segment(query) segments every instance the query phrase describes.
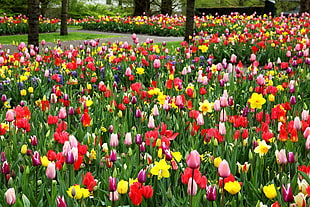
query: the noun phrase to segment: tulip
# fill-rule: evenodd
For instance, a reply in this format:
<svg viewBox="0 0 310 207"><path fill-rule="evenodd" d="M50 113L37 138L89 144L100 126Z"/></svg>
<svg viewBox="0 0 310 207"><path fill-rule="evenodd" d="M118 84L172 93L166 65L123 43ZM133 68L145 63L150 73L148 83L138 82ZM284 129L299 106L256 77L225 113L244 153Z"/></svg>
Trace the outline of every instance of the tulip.
<svg viewBox="0 0 310 207"><path fill-rule="evenodd" d="M64 197L65 196L60 197L59 195L56 199L57 205L57 207L67 207Z"/></svg>
<svg viewBox="0 0 310 207"><path fill-rule="evenodd" d="M220 105L220 100L215 100L214 103L214 110L216 111L220 111L221 107L220 109L221 106Z"/></svg>
<svg viewBox="0 0 310 207"><path fill-rule="evenodd" d="M14 188L10 188L5 192L6 202L8 205L12 205L15 204L16 200L15 190Z"/></svg>
<svg viewBox="0 0 310 207"><path fill-rule="evenodd" d="M112 192L116 191L117 190L116 179L116 178L110 176L109 179L109 191Z"/></svg>
<svg viewBox="0 0 310 207"><path fill-rule="evenodd" d="M72 151L70 150L66 155L66 163L69 164L73 164L74 162L74 155Z"/></svg>
<svg viewBox="0 0 310 207"><path fill-rule="evenodd" d="M30 140L31 142L32 147L33 146L37 146L38 142L38 140L36 136L34 135L35 136L31 136Z"/></svg>
<svg viewBox="0 0 310 207"><path fill-rule="evenodd" d="M4 94L2 94L1 99L2 102L6 102L7 100L7 96Z"/></svg>
<svg viewBox="0 0 310 207"><path fill-rule="evenodd" d="M117 154L116 150L112 149L114 150L111 150L110 154L110 158L109 156L111 162L115 162L117 159Z"/></svg>
<svg viewBox="0 0 310 207"><path fill-rule="evenodd" d="M296 98L295 96L291 96L290 100L290 104L295 105L297 103Z"/></svg>
<svg viewBox="0 0 310 207"><path fill-rule="evenodd" d="M110 192L109 195L109 200L112 201L116 201L120 198L119 197L118 191L113 191L115 192Z"/></svg>
<svg viewBox="0 0 310 207"><path fill-rule="evenodd" d="M132 143L132 137L130 132L129 132L125 134L125 138L124 143L126 145L131 145Z"/></svg>
<svg viewBox="0 0 310 207"><path fill-rule="evenodd" d="M309 115L309 110L303 110L301 116L303 121L308 121Z"/></svg>
<svg viewBox="0 0 310 207"><path fill-rule="evenodd" d="M202 113L199 113L199 114L196 119L198 125L200 126L204 125L204 118Z"/></svg>
<svg viewBox="0 0 310 207"><path fill-rule="evenodd" d="M232 53L230 61L232 63L236 63L237 61L237 57L234 53L233 55Z"/></svg>
<svg viewBox="0 0 310 207"><path fill-rule="evenodd" d="M15 112L12 110L8 110L6 113L6 121L8 122L12 122L15 118Z"/></svg>
<svg viewBox="0 0 310 207"><path fill-rule="evenodd" d="M230 168L228 162L224 159L219 165L218 170L219 176L225 178L229 176L230 174Z"/></svg>
<svg viewBox="0 0 310 207"><path fill-rule="evenodd" d="M56 169L55 164L54 162L50 162L47 167L46 170L46 175L48 179L54 179L56 176Z"/></svg>
<svg viewBox="0 0 310 207"><path fill-rule="evenodd" d="M1 162L5 162L6 161L6 157L4 152L1 152Z"/></svg>
<svg viewBox="0 0 310 207"><path fill-rule="evenodd" d="M219 131L220 135L226 135L226 127L224 122L220 122L219 125Z"/></svg>
<svg viewBox="0 0 310 207"><path fill-rule="evenodd" d="M117 147L119 144L118 135L114 133L112 133L110 139L110 146L113 147Z"/></svg>
<svg viewBox="0 0 310 207"><path fill-rule="evenodd" d="M187 155L186 162L188 166L189 167L193 169L199 168L200 164L200 154L195 150L193 150L193 152L192 150L188 156Z"/></svg>
<svg viewBox="0 0 310 207"><path fill-rule="evenodd" d="M135 137L135 140L136 144L140 145L141 143L142 145L142 135L141 134L137 134Z"/></svg>
<svg viewBox="0 0 310 207"><path fill-rule="evenodd" d="M299 207L306 207L306 196L301 192L300 192L295 196L294 197L294 201L297 205Z"/></svg>
<svg viewBox="0 0 310 207"><path fill-rule="evenodd" d="M140 153L141 152L145 152L146 150L145 146L145 142L142 142L139 146Z"/></svg>
<svg viewBox="0 0 310 207"><path fill-rule="evenodd" d="M140 109L136 109L136 113L135 114L136 118L141 118L142 117L142 113Z"/></svg>
<svg viewBox="0 0 310 207"><path fill-rule="evenodd" d="M307 150L310 150L310 135L309 135L306 140L305 147Z"/></svg>
<svg viewBox="0 0 310 207"><path fill-rule="evenodd" d="M10 173L10 166L8 162L6 161L4 161L1 168L1 172L5 175Z"/></svg>
<svg viewBox="0 0 310 207"><path fill-rule="evenodd" d="M159 59L155 59L153 63L154 68L157 68L155 69L160 68L161 64L161 63Z"/></svg>
<svg viewBox="0 0 310 207"><path fill-rule="evenodd" d="M148 128L155 128L155 125L153 115L150 115L149 117Z"/></svg>
<svg viewBox="0 0 310 207"><path fill-rule="evenodd" d="M278 164L287 164L287 159L285 149L281 149L280 151L276 150L276 160Z"/></svg>
<svg viewBox="0 0 310 207"><path fill-rule="evenodd" d="M206 187L206 196L207 200L211 201L215 201L217 196L216 186L210 186L212 185Z"/></svg>
<svg viewBox="0 0 310 207"><path fill-rule="evenodd" d="M295 157L293 152L288 152L287 159L288 163L294 163L295 161Z"/></svg>
<svg viewBox="0 0 310 207"><path fill-rule="evenodd" d="M59 112L58 117L61 119L65 119L67 117L66 108L62 107Z"/></svg>
<svg viewBox="0 0 310 207"><path fill-rule="evenodd" d="M35 151L32 157L32 162L33 166L37 166L41 165L41 162L40 155L38 151Z"/></svg>
<svg viewBox="0 0 310 207"><path fill-rule="evenodd" d="M152 112L153 116L158 116L159 114L158 106L155 104L153 108L153 114Z"/></svg>
<svg viewBox="0 0 310 207"><path fill-rule="evenodd" d="M139 172L137 177L138 181L138 182L143 183L147 182L146 181L146 170L142 169L143 170L139 170L141 171Z"/></svg>
<svg viewBox="0 0 310 207"><path fill-rule="evenodd" d="M191 177L190 177L188 182L188 186L187 193L191 196L195 196L197 193L198 187L196 181Z"/></svg>
<svg viewBox="0 0 310 207"><path fill-rule="evenodd" d="M117 190L119 194L126 194L128 190L128 181L122 180L120 180L117 185Z"/></svg>
<svg viewBox="0 0 310 207"><path fill-rule="evenodd" d="M293 202L294 200L294 196L292 190L292 186L289 184L288 184L286 189L283 183L282 188L282 196L284 201L287 202Z"/></svg>

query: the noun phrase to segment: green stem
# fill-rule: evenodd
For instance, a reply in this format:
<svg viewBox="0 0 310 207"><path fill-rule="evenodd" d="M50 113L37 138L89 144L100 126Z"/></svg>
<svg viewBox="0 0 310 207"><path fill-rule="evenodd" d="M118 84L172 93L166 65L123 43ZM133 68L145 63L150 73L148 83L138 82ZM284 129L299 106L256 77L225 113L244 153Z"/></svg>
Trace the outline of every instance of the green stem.
<svg viewBox="0 0 310 207"><path fill-rule="evenodd" d="M193 197L192 193L193 195L193 190L194 176L194 169L192 169L192 174L191 187L190 203L190 207L192 207L192 202Z"/></svg>

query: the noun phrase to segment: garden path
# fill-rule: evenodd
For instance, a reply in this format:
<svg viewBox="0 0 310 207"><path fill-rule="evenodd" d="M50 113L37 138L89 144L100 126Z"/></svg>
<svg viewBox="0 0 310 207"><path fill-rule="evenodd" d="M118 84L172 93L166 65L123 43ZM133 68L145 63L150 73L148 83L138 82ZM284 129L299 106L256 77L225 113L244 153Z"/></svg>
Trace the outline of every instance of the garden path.
<svg viewBox="0 0 310 207"><path fill-rule="evenodd" d="M126 41L130 44L134 44L132 38L132 34L126 33L122 33L102 32L98 31L82 30L77 30L69 28L69 33L77 32L81 32L97 34L100 34L115 35L119 37L112 37L108 38L100 39L99 46L103 43L110 42L112 43L118 41ZM184 37L169 37L157 36L153 36L142 34L136 34L137 38L138 38L140 43L141 43L145 42L148 38L153 40L154 43L170 42L175 41L183 41ZM63 41L61 47L63 48L67 48L71 45L75 46L82 45L84 44L84 40L74 40L70 41ZM2 45L2 50L8 51L10 55L11 54L15 52L18 52L17 46L13 45ZM49 42L45 45L52 48L56 46L56 42Z"/></svg>

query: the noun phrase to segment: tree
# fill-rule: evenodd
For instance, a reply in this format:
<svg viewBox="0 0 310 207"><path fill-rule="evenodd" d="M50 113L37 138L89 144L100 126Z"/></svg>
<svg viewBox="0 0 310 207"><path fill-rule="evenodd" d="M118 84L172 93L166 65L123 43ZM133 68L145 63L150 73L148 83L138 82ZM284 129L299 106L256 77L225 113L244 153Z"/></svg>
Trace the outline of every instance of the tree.
<svg viewBox="0 0 310 207"><path fill-rule="evenodd" d="M310 0L300 0L300 13L304 13L305 12L310 13Z"/></svg>
<svg viewBox="0 0 310 207"><path fill-rule="evenodd" d="M61 16L61 26L60 35L68 35L67 18L68 20L68 0L62 0Z"/></svg>
<svg viewBox="0 0 310 207"><path fill-rule="evenodd" d="M28 0L28 40L28 45L40 46L39 45L39 5L39 0Z"/></svg>
<svg viewBox="0 0 310 207"><path fill-rule="evenodd" d="M166 14L171 15L172 13L173 7L172 9L173 4L172 0L162 0L161 3L161 14L166 15Z"/></svg>
<svg viewBox="0 0 310 207"><path fill-rule="evenodd" d="M189 37L193 35L194 28L194 24L195 6L195 0L187 0L186 13L186 18L185 33L184 40L188 42L189 42Z"/></svg>
<svg viewBox="0 0 310 207"><path fill-rule="evenodd" d="M147 15L148 17L151 13L150 8L150 4L151 4L150 0L134 0L134 12L133 16Z"/></svg>

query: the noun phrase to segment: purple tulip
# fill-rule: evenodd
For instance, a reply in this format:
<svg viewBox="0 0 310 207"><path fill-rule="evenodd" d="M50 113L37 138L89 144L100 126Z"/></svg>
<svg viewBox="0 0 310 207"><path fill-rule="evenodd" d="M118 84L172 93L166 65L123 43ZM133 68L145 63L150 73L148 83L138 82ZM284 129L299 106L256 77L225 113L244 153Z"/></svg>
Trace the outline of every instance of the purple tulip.
<svg viewBox="0 0 310 207"><path fill-rule="evenodd" d="M293 202L294 200L294 196L292 190L292 185L291 187L290 182L287 186L287 187L286 189L283 183L282 188L282 196L284 201L287 202Z"/></svg>
<svg viewBox="0 0 310 207"><path fill-rule="evenodd" d="M112 177L109 177L109 191L111 192L116 191L117 187L116 182L116 178Z"/></svg>
<svg viewBox="0 0 310 207"><path fill-rule="evenodd" d="M146 170L142 169L143 170L139 170L141 171L139 172L137 177L138 181L138 182L143 183L147 182L146 181Z"/></svg>
<svg viewBox="0 0 310 207"><path fill-rule="evenodd" d="M35 151L32 157L32 162L33 166L37 166L41 165L41 160L40 155L38 151Z"/></svg>

